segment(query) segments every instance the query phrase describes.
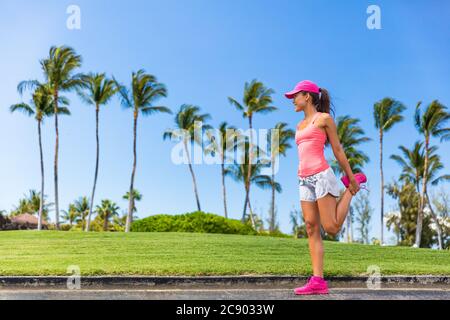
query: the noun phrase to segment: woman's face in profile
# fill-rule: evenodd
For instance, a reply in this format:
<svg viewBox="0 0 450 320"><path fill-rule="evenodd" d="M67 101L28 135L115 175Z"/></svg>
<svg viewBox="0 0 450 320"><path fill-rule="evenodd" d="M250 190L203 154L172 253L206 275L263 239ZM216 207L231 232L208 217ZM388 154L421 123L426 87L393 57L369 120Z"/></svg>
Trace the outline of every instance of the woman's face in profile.
<svg viewBox="0 0 450 320"><path fill-rule="evenodd" d="M306 105L307 105L307 101L308 95L303 93L304 92L300 92L296 94L293 99L293 103L295 107L295 111L298 112L303 111Z"/></svg>

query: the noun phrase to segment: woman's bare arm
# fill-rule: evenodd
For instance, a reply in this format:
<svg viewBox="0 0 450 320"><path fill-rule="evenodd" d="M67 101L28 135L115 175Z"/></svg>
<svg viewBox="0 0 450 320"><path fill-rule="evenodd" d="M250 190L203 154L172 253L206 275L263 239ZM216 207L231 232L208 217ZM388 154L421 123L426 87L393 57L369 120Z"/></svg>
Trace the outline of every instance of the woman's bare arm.
<svg viewBox="0 0 450 320"><path fill-rule="evenodd" d="M335 157L338 162L340 166L348 177L349 177L350 181L354 180L354 176L350 166L347 158L338 137L336 124L330 114L326 114L321 117L321 119L325 124L325 129Z"/></svg>

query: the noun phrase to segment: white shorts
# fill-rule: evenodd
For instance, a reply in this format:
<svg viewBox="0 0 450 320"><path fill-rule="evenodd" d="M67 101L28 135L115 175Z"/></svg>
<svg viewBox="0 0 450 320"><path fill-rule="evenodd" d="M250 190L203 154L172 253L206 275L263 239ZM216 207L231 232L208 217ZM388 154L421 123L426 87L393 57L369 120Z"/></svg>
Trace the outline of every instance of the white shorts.
<svg viewBox="0 0 450 320"><path fill-rule="evenodd" d="M304 177L299 177L299 192L301 201L308 201L313 202L320 198L324 197L329 193L336 198L340 196L340 191L337 179L331 167L327 168L327 169L313 175L308 176Z"/></svg>

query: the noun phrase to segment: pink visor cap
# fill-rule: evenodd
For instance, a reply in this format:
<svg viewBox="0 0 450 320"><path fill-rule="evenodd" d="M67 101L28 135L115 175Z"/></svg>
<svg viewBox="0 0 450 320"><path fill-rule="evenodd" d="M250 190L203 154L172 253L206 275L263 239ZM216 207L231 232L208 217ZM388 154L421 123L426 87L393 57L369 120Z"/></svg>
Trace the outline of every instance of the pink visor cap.
<svg viewBox="0 0 450 320"><path fill-rule="evenodd" d="M307 80L302 80L304 81L299 82L292 91L285 93L286 98L290 99L294 98L295 94L301 91L304 91L311 92L319 94L320 93L320 89L316 84L311 81Z"/></svg>

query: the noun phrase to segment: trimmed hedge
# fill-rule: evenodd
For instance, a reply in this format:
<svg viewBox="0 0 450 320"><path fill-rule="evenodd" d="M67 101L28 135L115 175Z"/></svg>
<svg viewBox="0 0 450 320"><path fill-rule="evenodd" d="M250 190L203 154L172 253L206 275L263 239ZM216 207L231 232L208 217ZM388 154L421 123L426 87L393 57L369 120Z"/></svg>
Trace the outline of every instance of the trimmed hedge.
<svg viewBox="0 0 450 320"><path fill-rule="evenodd" d="M136 232L182 232L205 233L233 234L248 235L255 235L258 233L249 225L243 224L241 221L232 219L227 219L221 216L209 213L206 213L199 211L180 215L171 215L163 214L151 216L146 218L134 221L131 227L131 231Z"/></svg>

